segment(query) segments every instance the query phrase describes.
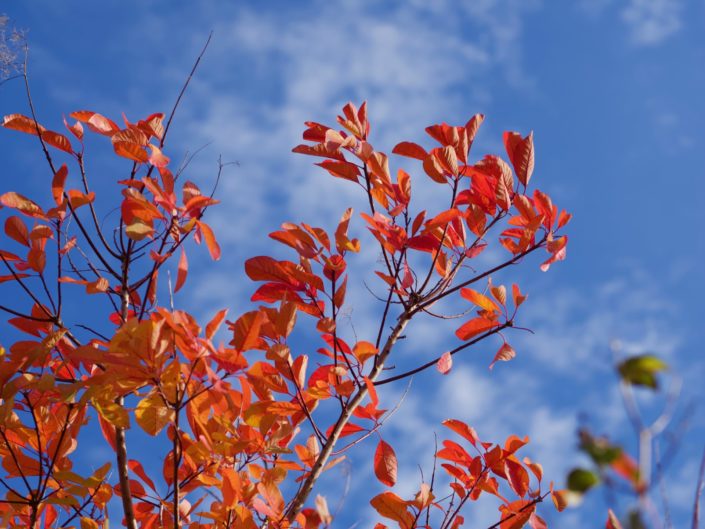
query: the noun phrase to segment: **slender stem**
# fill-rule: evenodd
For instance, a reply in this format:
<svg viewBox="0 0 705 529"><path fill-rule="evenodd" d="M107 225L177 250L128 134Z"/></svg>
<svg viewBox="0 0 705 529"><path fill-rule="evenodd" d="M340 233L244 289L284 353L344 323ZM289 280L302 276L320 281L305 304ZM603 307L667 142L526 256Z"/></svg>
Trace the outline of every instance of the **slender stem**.
<svg viewBox="0 0 705 529"><path fill-rule="evenodd" d="M700 499L705 489L705 449L704 451L699 470L698 479L696 487L694 503L692 525L692 529L699 529L700 527L699 521L700 517Z"/></svg>
<svg viewBox="0 0 705 529"><path fill-rule="evenodd" d="M511 265L515 264L523 258L542 246L546 240L545 235L539 242L531 246L524 251L519 253L509 260L463 282L436 295L426 299L416 306L415 311L416 313L431 305L441 299L490 275Z"/></svg>
<svg viewBox="0 0 705 529"><path fill-rule="evenodd" d="M437 364L437 363L442 358L440 356L418 367L403 373L374 382L375 387L392 382L411 376ZM488 331L484 333L476 338L461 345L450 351L449 352L451 356L491 336L500 332L506 328L513 326L511 320Z"/></svg>
<svg viewBox="0 0 705 529"><path fill-rule="evenodd" d="M345 426L351 418L354 412L368 394L367 385L363 385L357 391L344 409L336 422L326 443L323 447L308 476L282 516L291 523L303 506L317 480L323 471ZM391 353L393 348L409 322L411 317L410 312L407 310L400 315L394 328L385 342L385 346L379 354L379 361L372 369L369 376L370 381L374 382L382 372L386 360Z"/></svg>
<svg viewBox="0 0 705 529"><path fill-rule="evenodd" d="M115 428L115 435L117 466L120 490L125 520L125 524L128 529L137 529L133 503L129 484L129 480L126 439L125 430L117 425ZM123 257L122 291L121 289L121 317L123 324L127 319L129 304L128 275L129 259L129 254ZM117 398L117 402L121 407L124 403L124 397Z"/></svg>

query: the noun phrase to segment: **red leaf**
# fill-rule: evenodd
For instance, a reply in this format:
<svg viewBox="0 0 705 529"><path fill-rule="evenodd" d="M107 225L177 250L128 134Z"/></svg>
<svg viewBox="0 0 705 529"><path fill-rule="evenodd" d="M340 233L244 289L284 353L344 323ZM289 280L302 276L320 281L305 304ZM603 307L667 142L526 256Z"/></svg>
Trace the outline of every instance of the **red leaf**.
<svg viewBox="0 0 705 529"><path fill-rule="evenodd" d="M622 529L622 526L619 520L611 509L609 509L608 512L608 518L606 524L606 529Z"/></svg>
<svg viewBox="0 0 705 529"><path fill-rule="evenodd" d="M360 174L358 167L351 163L343 161L326 160L320 163L315 164L327 170L333 176L348 180L355 182L358 182L358 178Z"/></svg>
<svg viewBox="0 0 705 529"><path fill-rule="evenodd" d="M518 496L523 497L527 494L529 487L529 476L526 470L518 461L508 458L505 462L505 471L507 475L510 486Z"/></svg>
<svg viewBox="0 0 705 529"><path fill-rule="evenodd" d="M228 309L222 309L207 323L206 328L205 335L207 339L212 339L223 321L227 313Z"/></svg>
<svg viewBox="0 0 705 529"><path fill-rule="evenodd" d="M374 497L370 503L381 516L396 521L399 525L401 529L411 529L414 527L415 519L414 515L407 509L407 503L398 496L390 491L386 491Z"/></svg>
<svg viewBox="0 0 705 529"><path fill-rule="evenodd" d="M27 216L37 218L46 219L45 214L39 206L31 200L18 193L12 192L8 192L0 196L0 204L7 207L15 209Z"/></svg>
<svg viewBox="0 0 705 529"><path fill-rule="evenodd" d="M218 244L214 234L210 226L200 221L197 221L197 224L202 233L210 254L213 260L219 260L221 256L221 250Z"/></svg>
<svg viewBox="0 0 705 529"><path fill-rule="evenodd" d="M393 147L392 153L397 154L403 156L414 158L423 161L429 155L424 148L417 144L412 142L402 142Z"/></svg>
<svg viewBox="0 0 705 529"><path fill-rule="evenodd" d="M27 247L30 246L28 229L19 216L9 216L5 222L5 232L8 237Z"/></svg>
<svg viewBox="0 0 705 529"><path fill-rule="evenodd" d="M447 427L467 440L474 446L480 441L474 429L463 422L459 420L453 419L449 419L444 421L443 420L443 425Z"/></svg>
<svg viewBox="0 0 705 529"><path fill-rule="evenodd" d="M397 460L393 447L381 439L376 449L374 460L374 469L376 477L384 484L390 487L396 483L397 477Z"/></svg>
<svg viewBox="0 0 705 529"><path fill-rule="evenodd" d="M113 145L115 153L130 160L140 163L145 163L149 161L149 157L146 151L139 145L135 143L124 141L115 141Z"/></svg>
<svg viewBox="0 0 705 529"><path fill-rule="evenodd" d="M477 317L467 322L457 329L455 333L458 338L465 341L470 339L498 325L494 322L481 317Z"/></svg>
<svg viewBox="0 0 705 529"><path fill-rule="evenodd" d="M87 124L90 129L97 133L108 136L111 136L120 130L118 126L111 120L97 113L90 111L77 111L70 114L71 117Z"/></svg>
<svg viewBox="0 0 705 529"><path fill-rule="evenodd" d="M450 371L453 363L452 356L449 352L445 352L439 359L436 364L436 366L439 372L444 375L448 374Z"/></svg>
<svg viewBox="0 0 705 529"><path fill-rule="evenodd" d="M533 135L532 131L527 137L522 138L520 134L515 132L504 132L504 138L505 148L519 180L524 186L527 186L534 168L534 156Z"/></svg>
<svg viewBox="0 0 705 529"><path fill-rule="evenodd" d="M23 132L34 135L37 135L37 128L41 132L47 130L30 118L19 114L5 115L2 127Z"/></svg>
<svg viewBox="0 0 705 529"><path fill-rule="evenodd" d="M57 205L61 205L63 201L63 196L65 183L68 173L67 165L63 164L55 174L52 181L52 195Z"/></svg>
<svg viewBox="0 0 705 529"><path fill-rule="evenodd" d="M73 154L73 150L69 140L67 137L59 133L52 131L46 130L41 133L41 138L47 144L70 154Z"/></svg>
<svg viewBox="0 0 705 529"><path fill-rule="evenodd" d="M490 312L499 311L499 307L497 305L493 300L486 296L472 289L468 288L462 288L460 292L461 296L469 301L475 305L480 307L485 310Z"/></svg>
<svg viewBox="0 0 705 529"><path fill-rule="evenodd" d="M188 270L188 263L186 254L183 248L182 248L178 266L177 279L176 284L174 289L174 293L178 292L181 288L185 282L187 276Z"/></svg>

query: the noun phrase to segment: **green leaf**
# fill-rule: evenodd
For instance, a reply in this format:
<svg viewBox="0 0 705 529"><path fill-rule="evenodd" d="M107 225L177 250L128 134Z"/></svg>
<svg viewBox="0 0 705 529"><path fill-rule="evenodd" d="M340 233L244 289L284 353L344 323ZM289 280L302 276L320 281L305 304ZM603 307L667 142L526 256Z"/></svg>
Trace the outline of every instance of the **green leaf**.
<svg viewBox="0 0 705 529"><path fill-rule="evenodd" d="M582 429L579 431L580 445L580 449L590 456L594 463L600 466L612 464L622 453L622 448L617 445L612 445L606 437L595 437L586 430Z"/></svg>
<svg viewBox="0 0 705 529"><path fill-rule="evenodd" d="M575 468L568 474L567 481L567 487L569 490L583 494L600 482L599 476L595 472L581 468Z"/></svg>
<svg viewBox="0 0 705 529"><path fill-rule="evenodd" d="M623 382L637 386L645 386L654 389L658 389L658 382L656 378L656 374L669 368L668 364L656 356L651 354L644 354L627 359L618 365L618 370Z"/></svg>

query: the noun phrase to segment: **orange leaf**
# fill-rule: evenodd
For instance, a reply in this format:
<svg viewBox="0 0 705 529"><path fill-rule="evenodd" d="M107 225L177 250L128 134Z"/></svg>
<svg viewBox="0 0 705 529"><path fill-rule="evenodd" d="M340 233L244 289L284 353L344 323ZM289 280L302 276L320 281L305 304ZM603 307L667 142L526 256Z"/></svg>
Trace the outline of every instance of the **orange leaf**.
<svg viewBox="0 0 705 529"><path fill-rule="evenodd" d="M503 522L499 525L500 529L521 529L529 520L537 505L529 500L518 500L505 505L501 505L499 509L501 513Z"/></svg>
<svg viewBox="0 0 705 529"><path fill-rule="evenodd" d="M360 174L358 167L350 162L340 161L326 160L320 163L315 164L327 170L333 176L348 180L355 182L358 182L358 178Z"/></svg>
<svg viewBox="0 0 705 529"><path fill-rule="evenodd" d="M188 270L188 263L186 254L183 248L182 248L180 257L178 265L177 278L176 284L174 289L174 293L178 292L181 288L185 282L187 276Z"/></svg>
<svg viewBox="0 0 705 529"><path fill-rule="evenodd" d="M73 150L69 139L65 136L59 133L52 131L46 130L41 133L41 138L47 144L70 154L73 154Z"/></svg>
<svg viewBox="0 0 705 529"><path fill-rule="evenodd" d="M170 159L164 155L160 149L154 145L148 143L148 146L152 151L149 157L149 162L157 168L161 168L165 167L170 163Z"/></svg>
<svg viewBox="0 0 705 529"><path fill-rule="evenodd" d="M113 145L115 153L130 160L140 163L145 163L149 161L149 156L143 147L135 143L124 141L115 141Z"/></svg>
<svg viewBox="0 0 705 529"><path fill-rule="evenodd" d="M19 216L9 216L5 222L5 232L7 236L21 244L28 247L30 246L28 229Z"/></svg>
<svg viewBox="0 0 705 529"><path fill-rule="evenodd" d="M370 503L381 516L397 522L401 529L411 529L414 527L415 519L414 515L407 509L407 502L403 500L398 496L392 492L386 491L374 497Z"/></svg>
<svg viewBox="0 0 705 529"><path fill-rule="evenodd" d="M528 295L522 295L518 285L513 283L512 288L513 299L515 306L517 308L527 299Z"/></svg>
<svg viewBox="0 0 705 529"><path fill-rule="evenodd" d="M527 186L534 168L534 154L533 135L532 131L527 137L522 138L520 134L515 132L504 132L504 138L505 148L519 180L524 186Z"/></svg>
<svg viewBox="0 0 705 529"><path fill-rule="evenodd" d="M0 196L0 204L17 210L27 216L36 218L47 219L43 211L36 203L20 194L15 192L8 192Z"/></svg>
<svg viewBox="0 0 705 529"><path fill-rule="evenodd" d="M462 340L468 340L498 325L494 322L481 317L477 317L467 322L455 331L457 337Z"/></svg>
<svg viewBox="0 0 705 529"><path fill-rule="evenodd" d="M499 307L497 305L493 300L482 294L472 289L468 288L462 288L460 292L461 296L469 301L485 310L490 312L499 311Z"/></svg>
<svg viewBox="0 0 705 529"><path fill-rule="evenodd" d="M493 368L496 362L501 361L509 361L516 357L516 352L509 344L505 342L499 349L489 367L489 370Z"/></svg>
<svg viewBox="0 0 705 529"><path fill-rule="evenodd" d="M518 496L523 497L526 495L529 489L529 475L525 468L516 460L509 458L505 460L505 471L507 475L510 486Z"/></svg>
<svg viewBox="0 0 705 529"><path fill-rule="evenodd" d="M463 422L459 420L455 419L449 419L444 421L443 420L443 425L447 427L467 440L474 446L480 441L474 429Z"/></svg>
<svg viewBox="0 0 705 529"><path fill-rule="evenodd" d="M392 153L408 157L415 158L422 161L425 160L428 154L424 148L415 143L411 142L402 142L393 147Z"/></svg>
<svg viewBox="0 0 705 529"><path fill-rule="evenodd" d="M34 121L33 119L20 114L5 115L2 127L23 132L34 135L37 135L37 128L41 132L45 131L45 128Z"/></svg>
<svg viewBox="0 0 705 529"><path fill-rule="evenodd" d="M209 251L210 255L213 260L219 260L221 256L221 250L217 242L214 234L212 230L209 225L198 220L196 223L200 230L202 234Z"/></svg>
<svg viewBox="0 0 705 529"><path fill-rule="evenodd" d="M449 373L452 367L453 362L451 352L445 352L439 359L436 364L437 369L441 374L445 375Z"/></svg>
<svg viewBox="0 0 705 529"><path fill-rule="evenodd" d="M393 447L380 438L374 457L374 469L376 477L384 484L390 487L396 483L397 477L397 460Z"/></svg>
<svg viewBox="0 0 705 529"><path fill-rule="evenodd" d="M222 309L207 323L206 328L205 335L207 339L212 339L223 321L229 309Z"/></svg>
<svg viewBox="0 0 705 529"><path fill-rule="evenodd" d="M63 203L63 198L64 188L68 173L67 165L63 164L55 174L52 181L52 195L57 205L59 206Z"/></svg>
<svg viewBox="0 0 705 529"><path fill-rule="evenodd" d="M97 133L108 136L111 136L120 130L118 126L111 120L100 114L90 111L77 111L70 114L71 117L87 124L90 129Z"/></svg>

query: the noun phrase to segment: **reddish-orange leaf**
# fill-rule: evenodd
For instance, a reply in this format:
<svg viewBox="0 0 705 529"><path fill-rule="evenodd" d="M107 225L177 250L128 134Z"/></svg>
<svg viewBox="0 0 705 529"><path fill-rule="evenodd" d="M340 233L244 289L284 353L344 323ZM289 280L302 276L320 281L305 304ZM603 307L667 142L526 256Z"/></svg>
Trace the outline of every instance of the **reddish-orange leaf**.
<svg viewBox="0 0 705 529"><path fill-rule="evenodd" d="M185 283L188 271L188 263L186 253L183 248L182 248L178 266L177 276L177 280L174 289L174 293L178 292Z"/></svg>
<svg viewBox="0 0 705 529"><path fill-rule="evenodd" d="M65 136L59 133L52 131L46 130L41 133L41 138L47 144L70 154L73 154L73 150L69 139Z"/></svg>
<svg viewBox="0 0 705 529"><path fill-rule="evenodd" d="M397 459L394 451L392 447L381 438L376 449L374 459L374 468L375 474L379 481L388 486L391 487L396 483L397 477Z"/></svg>
<svg viewBox="0 0 705 529"><path fill-rule="evenodd" d="M433 180L439 183L446 183L446 178L443 173L442 167L433 154L431 154L425 158L423 162L423 166L424 170L429 177Z"/></svg>
<svg viewBox="0 0 705 529"><path fill-rule="evenodd" d="M169 158L165 156L162 152L157 146L150 144L147 145L151 149L151 153L148 159L150 163L156 167L161 168L166 167L170 162Z"/></svg>
<svg viewBox="0 0 705 529"><path fill-rule="evenodd" d="M481 317L477 317L467 322L455 331L457 337L462 340L468 340L498 325L494 322Z"/></svg>
<svg viewBox="0 0 705 529"><path fill-rule="evenodd" d="M115 153L130 160L140 163L145 163L149 161L149 156L143 147L135 143L123 141L115 141L113 145Z"/></svg>
<svg viewBox="0 0 705 529"><path fill-rule="evenodd" d="M349 162L329 160L326 160L320 163L315 164L327 170L333 176L352 181L357 182L360 174L359 169L356 165Z"/></svg>
<svg viewBox="0 0 705 529"><path fill-rule="evenodd" d="M393 147L392 153L397 154L403 156L414 158L423 161L429 155L424 148L417 144L412 142L402 142Z"/></svg>
<svg viewBox="0 0 705 529"><path fill-rule="evenodd" d="M36 203L20 194L15 192L8 192L0 196L0 204L7 207L15 209L27 216L36 218L47 219L43 211Z"/></svg>
<svg viewBox="0 0 705 529"><path fill-rule="evenodd" d="M413 529L416 517L407 509L407 502L403 500L398 496L392 492L386 491L374 497L370 503L381 516L397 522L401 529Z"/></svg>
<svg viewBox="0 0 705 529"><path fill-rule="evenodd" d="M468 288L462 288L460 292L461 296L469 301L485 310L490 312L499 311L499 307L497 305L493 300L486 296L472 289Z"/></svg>
<svg viewBox="0 0 705 529"><path fill-rule="evenodd" d="M222 309L207 323L206 328L205 335L207 339L212 339L222 323L229 309Z"/></svg>
<svg viewBox="0 0 705 529"><path fill-rule="evenodd" d="M512 291L514 304L517 308L527 299L528 295L522 295L518 285L513 283L512 287Z"/></svg>
<svg viewBox="0 0 705 529"><path fill-rule="evenodd" d="M500 529L519 529L525 526L536 508L536 504L529 500L518 500L505 505L501 505L499 508L503 522L499 525Z"/></svg>
<svg viewBox="0 0 705 529"><path fill-rule="evenodd" d="M2 127L23 132L34 135L37 135L37 128L41 132L47 130L30 118L20 114L5 115Z"/></svg>
<svg viewBox="0 0 705 529"><path fill-rule="evenodd" d="M97 133L108 136L111 136L120 130L118 126L111 120L100 114L90 111L77 111L70 114L71 117L87 124L90 129Z"/></svg>
<svg viewBox="0 0 705 529"><path fill-rule="evenodd" d="M136 460L128 460L128 467L138 476L154 491L157 491L153 482L146 473L141 463Z"/></svg>
<svg viewBox="0 0 705 529"><path fill-rule="evenodd" d="M221 250L219 245L212 230L209 225L201 221L197 221L196 223L200 230L202 234L211 257L214 260L219 260L221 256Z"/></svg>
<svg viewBox="0 0 705 529"><path fill-rule="evenodd" d="M83 127L80 122L77 121L74 125L69 125L69 124L64 116L63 120L65 127L81 142L84 134Z"/></svg>
<svg viewBox="0 0 705 529"><path fill-rule="evenodd" d="M264 319L264 314L260 311L251 311L242 315L233 326L234 336L231 343L239 351L246 351L257 347L260 343L260 329Z"/></svg>
<svg viewBox="0 0 705 529"><path fill-rule="evenodd" d="M67 192L69 198L69 202L71 206L74 210L80 207L90 203L94 201L95 197L95 193L91 191L87 195L78 190L72 189Z"/></svg>
<svg viewBox="0 0 705 529"><path fill-rule="evenodd" d="M30 246L28 229L19 216L9 216L5 222L5 231L6 235L21 244L28 247Z"/></svg>
<svg viewBox="0 0 705 529"><path fill-rule="evenodd" d="M242 492L242 483L239 475L235 469L224 467L221 471L223 482L222 490L223 498L223 505L229 509L233 509L241 498Z"/></svg>
<svg viewBox="0 0 705 529"><path fill-rule="evenodd" d="M452 367L453 362L451 352L445 352L439 359L436 364L436 368L441 374L445 375L449 373Z"/></svg>
<svg viewBox="0 0 705 529"><path fill-rule="evenodd" d="M522 138L520 134L515 132L504 132L504 138L505 148L519 180L525 186L527 186L534 168L534 154L533 135L532 131L527 137Z"/></svg>
<svg viewBox="0 0 705 529"><path fill-rule="evenodd" d="M63 201L63 197L65 182L67 178L68 172L67 165L63 164L55 174L52 181L52 195L58 207Z"/></svg>
<svg viewBox="0 0 705 529"><path fill-rule="evenodd" d="M484 114L476 114L466 123L465 127L469 144L472 145L472 143L480 126L484 120Z"/></svg>
<svg viewBox="0 0 705 529"><path fill-rule="evenodd" d="M509 344L505 342L499 349L489 367L489 370L493 368L496 362L501 361L507 361L511 360L516 357L516 352Z"/></svg>
<svg viewBox="0 0 705 529"><path fill-rule="evenodd" d="M608 529L622 529L622 526L619 520L613 511L610 508L608 511L608 518L605 527Z"/></svg>
<svg viewBox="0 0 705 529"><path fill-rule="evenodd" d="M460 435L467 440L474 446L475 446L479 439L474 429L463 422L459 420L455 419L450 419L443 421L443 425L447 427L455 432Z"/></svg>
<svg viewBox="0 0 705 529"><path fill-rule="evenodd" d="M532 529L548 529L548 526L544 519L539 516L533 512L529 520L529 523Z"/></svg>
<svg viewBox="0 0 705 529"><path fill-rule="evenodd" d="M529 475L525 468L517 461L511 458L507 458L505 461L505 471L507 475L508 481L512 489L520 497L524 497L527 493L529 489Z"/></svg>

